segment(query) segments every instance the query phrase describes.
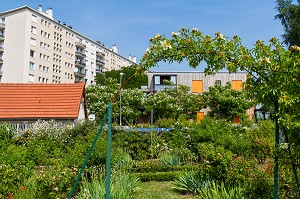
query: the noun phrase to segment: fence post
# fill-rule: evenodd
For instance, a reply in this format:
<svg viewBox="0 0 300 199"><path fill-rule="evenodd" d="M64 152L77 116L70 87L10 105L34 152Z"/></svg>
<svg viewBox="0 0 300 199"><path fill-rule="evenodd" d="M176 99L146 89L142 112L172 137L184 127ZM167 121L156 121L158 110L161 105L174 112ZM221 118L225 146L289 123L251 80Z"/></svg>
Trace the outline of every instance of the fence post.
<svg viewBox="0 0 300 199"><path fill-rule="evenodd" d="M107 152L106 169L106 199L110 199L110 180L111 164L111 140L112 122L112 104L113 103L109 102L108 107L108 126L107 143Z"/></svg>
<svg viewBox="0 0 300 199"><path fill-rule="evenodd" d="M68 196L68 199L71 199L72 196L81 177L83 171L88 161L90 156L91 156L92 151L95 146L95 145L102 130L104 125L106 122L108 115L109 110L104 117L100 127L94 140L93 141L91 146L85 159L84 164L83 164L79 173L73 186L71 191ZM111 116L111 113L110 114Z"/></svg>

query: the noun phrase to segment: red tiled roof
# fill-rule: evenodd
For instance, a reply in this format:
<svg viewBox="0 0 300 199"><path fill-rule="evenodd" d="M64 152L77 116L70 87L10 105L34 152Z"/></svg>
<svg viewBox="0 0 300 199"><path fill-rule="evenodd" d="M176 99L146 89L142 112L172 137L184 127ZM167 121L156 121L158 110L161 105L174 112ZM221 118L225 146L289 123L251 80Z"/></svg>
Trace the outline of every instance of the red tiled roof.
<svg viewBox="0 0 300 199"><path fill-rule="evenodd" d="M33 119L74 119L78 118L80 103L83 97L84 85L83 83L61 84L22 84L0 83L0 119L16 119L20 118Z"/></svg>

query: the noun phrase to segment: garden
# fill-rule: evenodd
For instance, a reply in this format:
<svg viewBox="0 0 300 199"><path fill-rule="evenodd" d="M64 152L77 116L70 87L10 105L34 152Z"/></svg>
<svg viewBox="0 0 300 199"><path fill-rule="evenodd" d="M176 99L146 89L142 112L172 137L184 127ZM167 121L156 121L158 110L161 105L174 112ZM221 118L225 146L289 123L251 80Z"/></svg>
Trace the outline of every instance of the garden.
<svg viewBox="0 0 300 199"><path fill-rule="evenodd" d="M273 157L274 153L273 140L274 124L269 120L254 122L245 119L240 125L233 125L224 120L207 117L199 124L171 119L160 119L155 122L155 127L172 127L173 131L163 132L152 132L152 140L149 132L132 131L128 132L117 128L113 128L112 135L112 149L111 198L232 198L270 198L273 190ZM69 194L91 144L96 135L98 126L95 122L79 123L74 126L63 125L54 121L38 121L29 129L18 134L8 125L2 123L0 132L1 138L0 182L1 198L66 198ZM106 133L101 133L75 192L72 198L105 198L105 187ZM280 148L280 181L279 192L280 198L297 198L297 191L288 157L288 153L285 147ZM159 194L160 186L164 187ZM146 190L150 186L152 190Z"/></svg>
<svg viewBox="0 0 300 199"><path fill-rule="evenodd" d="M3 122L0 126L0 198L17 198L67 198L98 130L101 121L107 110L107 102L114 101L112 137L112 147L110 184L111 198L117 199L138 198L201 198L217 199L252 198L300 198L300 187L298 178L300 161L299 111L300 47L292 44L287 50L277 38L271 38L268 44L258 40L251 49L245 47L238 36L228 38L218 31L215 36L203 35L197 28L187 29L183 27L177 32L173 32L169 37L158 34L150 40L150 46L138 66L133 66L134 72L132 76L137 77L161 61L172 63L186 60L191 68L196 68L202 62L208 64L204 72L209 76L224 69L231 73L245 71L249 74L241 92L232 90L230 84L224 87L216 85L200 95L190 93L189 88L180 85L176 88L167 89L147 96L134 85L132 88L119 87L118 79L110 77L98 79L103 82L87 87L88 111L96 116L96 121L84 121L73 124L63 124L52 121L36 121L29 129L20 132ZM107 126L105 126L85 167L72 198L105 198L106 187ZM258 104L269 117L265 120L251 120L245 116L245 109ZM122 114L128 128L118 126L119 109L118 94L121 88L124 100L122 104ZM149 116L153 109L155 117L154 124L137 124L137 117L141 115ZM212 111L199 123L194 122L196 113L200 109L210 107ZM139 131L140 127L151 129L161 128L172 130L166 131ZM234 116L240 116L240 124L231 124Z"/></svg>

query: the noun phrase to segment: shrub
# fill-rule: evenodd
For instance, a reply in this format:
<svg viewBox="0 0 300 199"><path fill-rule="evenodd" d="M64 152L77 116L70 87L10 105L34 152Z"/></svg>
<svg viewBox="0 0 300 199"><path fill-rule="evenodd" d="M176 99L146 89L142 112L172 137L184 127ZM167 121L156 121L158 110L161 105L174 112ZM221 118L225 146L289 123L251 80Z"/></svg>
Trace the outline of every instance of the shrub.
<svg viewBox="0 0 300 199"><path fill-rule="evenodd" d="M111 197L109 198L116 199L132 199L132 193L134 189L137 185L139 181L138 177L136 175L132 175L125 173L117 173L113 172L111 176L111 183L110 187L111 191ZM84 180L80 188L81 191L77 194L76 199L85 199L89 198L94 199L100 198L99 199L105 198L106 190L105 191L106 185L106 181L105 176L102 172L98 175L93 177L91 181L91 182Z"/></svg>
<svg viewBox="0 0 300 199"><path fill-rule="evenodd" d="M183 172L158 172L154 173L150 172L151 173L140 173L139 176L140 180L144 182L149 181L170 181L174 180L177 176L181 174Z"/></svg>
<svg viewBox="0 0 300 199"><path fill-rule="evenodd" d="M199 194L199 198L204 199L243 199L247 198L244 195L244 190L240 185L236 185L232 187L226 187L224 183L225 182L218 183L214 181L209 181L207 186L200 188Z"/></svg>
<svg viewBox="0 0 300 199"><path fill-rule="evenodd" d="M174 187L173 188L178 191L188 194L197 194L200 192L201 188L208 186L209 180L205 177L202 176L200 172L197 172L192 170L190 171L186 171L181 175L176 178L173 182Z"/></svg>
<svg viewBox="0 0 300 199"><path fill-rule="evenodd" d="M204 163L202 169L207 172L212 179L223 180L226 178L226 175L228 168L233 160L234 154L230 151L225 149L221 146L217 146L214 144L204 143L202 143L198 145L198 153L200 157L200 161Z"/></svg>

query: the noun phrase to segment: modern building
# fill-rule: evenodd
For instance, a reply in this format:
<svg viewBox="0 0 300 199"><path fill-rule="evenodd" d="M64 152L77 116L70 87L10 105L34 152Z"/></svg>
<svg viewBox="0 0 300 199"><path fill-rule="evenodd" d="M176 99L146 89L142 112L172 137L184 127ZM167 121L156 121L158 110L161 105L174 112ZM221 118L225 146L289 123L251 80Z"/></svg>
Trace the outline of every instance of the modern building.
<svg viewBox="0 0 300 199"><path fill-rule="evenodd" d="M41 4L37 11L27 6L25 6L0 13L0 82L5 83L62 83L83 82L88 85L93 84L96 73L103 73L109 70L117 70L121 68L135 64L136 60L135 56L124 57L118 53L117 45L113 45L112 48L107 48L100 41L95 41L76 31L70 26L54 19L52 7L43 12Z"/></svg>
<svg viewBox="0 0 300 199"><path fill-rule="evenodd" d="M165 81L166 80L173 83L173 87L179 85L185 85L191 88L191 93L199 93L206 92L210 86L214 86L216 83L225 86L228 81L232 84L232 88L237 90L241 90L243 82L245 82L247 78L247 73L245 72L232 73L224 72L220 72L213 75L207 75L203 72L152 72L148 71L148 84L149 92L155 92L163 89L166 87L170 87L170 84L166 84ZM197 118L199 122L210 109L202 109L197 112ZM254 109L252 108L248 110L247 109L247 113L251 118L254 114ZM238 119L237 117L235 123L238 123Z"/></svg>

